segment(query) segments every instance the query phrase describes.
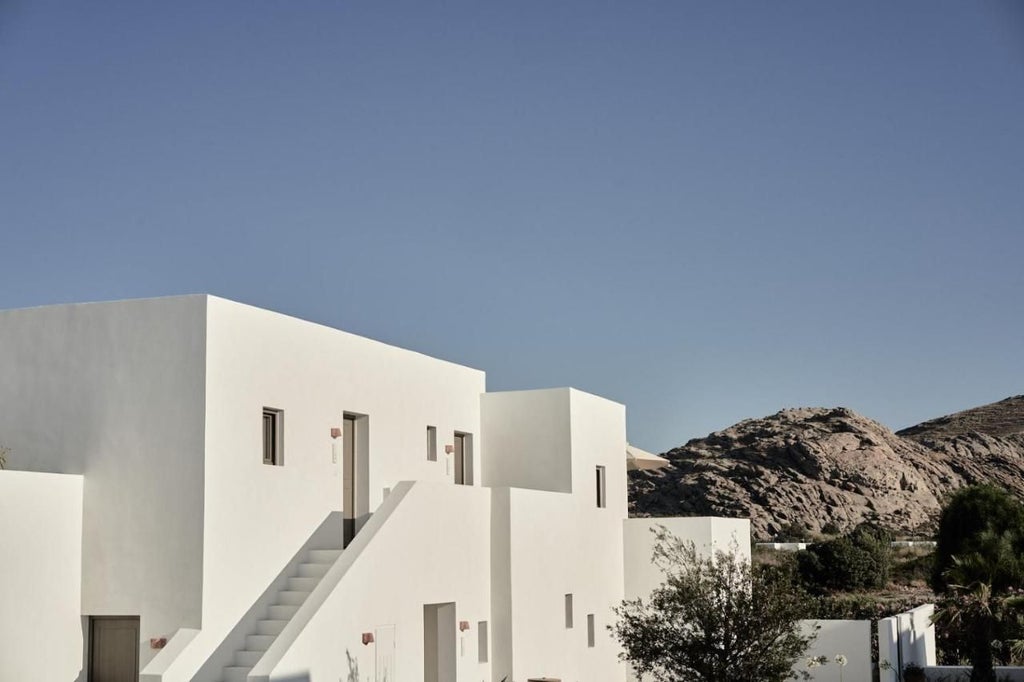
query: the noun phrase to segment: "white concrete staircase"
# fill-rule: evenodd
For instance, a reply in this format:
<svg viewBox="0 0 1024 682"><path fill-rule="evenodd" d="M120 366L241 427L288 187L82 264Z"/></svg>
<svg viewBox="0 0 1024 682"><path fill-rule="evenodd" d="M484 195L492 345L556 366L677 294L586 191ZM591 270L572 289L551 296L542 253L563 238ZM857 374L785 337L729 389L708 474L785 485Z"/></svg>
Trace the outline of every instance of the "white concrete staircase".
<svg viewBox="0 0 1024 682"><path fill-rule="evenodd" d="M254 631L245 636L245 648L235 652L233 664L225 667L222 678L223 682L245 682L250 672L263 656L328 570L340 558L343 549L314 549L309 551L306 562L299 564L295 575L288 577L286 589L280 590L267 610L266 618L256 622Z"/></svg>

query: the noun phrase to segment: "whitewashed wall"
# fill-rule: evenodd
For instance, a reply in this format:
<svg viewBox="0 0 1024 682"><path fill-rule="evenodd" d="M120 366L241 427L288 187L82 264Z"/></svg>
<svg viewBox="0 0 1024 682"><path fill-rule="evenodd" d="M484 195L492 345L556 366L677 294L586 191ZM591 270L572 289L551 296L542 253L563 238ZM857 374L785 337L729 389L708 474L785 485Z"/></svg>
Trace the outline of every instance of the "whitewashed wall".
<svg viewBox="0 0 1024 682"><path fill-rule="evenodd" d="M815 625L819 626L816 637L802 659L793 668L797 671L807 671L816 682L868 682L872 681L871 638L871 621L863 620L820 620L816 621L801 621L801 627L806 634L812 632ZM815 657L825 657L826 663L817 667L809 667L807 661ZM846 657L846 665L842 666L836 661L836 657L841 655Z"/></svg>
<svg viewBox="0 0 1024 682"><path fill-rule="evenodd" d="M455 430L480 436L480 394L484 389L484 373L310 322L209 296L207 327L205 464L203 586L203 627L178 658L160 671L167 682L188 681L329 512L342 509L342 443L330 437L332 427L342 427L344 413L367 415L369 458L367 509L371 512L379 506L386 490L406 479L452 483L452 471L444 453L444 444L453 444ZM283 466L263 465L261 419L264 406L284 410ZM438 428L438 461L427 461L426 426Z"/></svg>
<svg viewBox="0 0 1024 682"><path fill-rule="evenodd" d="M924 667L937 664L937 655L935 637L935 627L931 620L935 610L934 604L925 604L909 611L892 617L880 619L878 623L879 639L879 662L889 662L891 667L880 671L881 682L897 682L897 671L911 662Z"/></svg>
<svg viewBox="0 0 1024 682"><path fill-rule="evenodd" d="M388 628L394 634L396 667L387 681L423 679L423 608L425 604L455 602L456 621L469 621L470 629L456 632L456 664L458 679L488 682L491 678L489 662L480 662L478 646L479 621L490 621L490 491L483 488L417 482L412 486L378 530L368 527L373 536L364 548L353 546L357 554L341 581L271 670L256 669L253 674L268 673L271 680L284 680L306 675L313 680L385 680L377 666L378 650L386 641L363 646L360 636L364 632L376 633Z"/></svg>
<svg viewBox="0 0 1024 682"><path fill-rule="evenodd" d="M81 584L82 476L0 470L0 538L2 542L2 577L0 581L0 680L51 680L66 682L86 679L83 670L83 622L80 616Z"/></svg>
<svg viewBox="0 0 1024 682"><path fill-rule="evenodd" d="M205 534L210 538L204 559L204 618L207 625L227 622L245 609L329 511L342 509L341 443L330 438L331 427L342 427L344 412L367 415L369 436L368 509L378 507L386 490L402 480L451 481L442 446L454 442L454 430L480 434L479 395L484 389L484 373L322 326L213 297L209 303L206 449L207 453ZM261 415L264 406L284 410L284 467L262 464ZM439 461L426 460L426 426L438 427Z"/></svg>
<svg viewBox="0 0 1024 682"><path fill-rule="evenodd" d="M937 656L935 634L935 627L932 621L935 610L935 604L925 604L897 616L899 643L903 664L912 662L922 666L937 664Z"/></svg>
<svg viewBox="0 0 1024 682"><path fill-rule="evenodd" d="M64 305L0 312L0 433L11 450L8 469L84 474L81 613L85 615L140 615L141 639L140 660L145 663L156 653L148 647L148 639L201 623L204 413L205 296L190 296L108 303Z"/></svg>
<svg viewBox="0 0 1024 682"><path fill-rule="evenodd" d="M654 529L662 525L676 537L693 542L698 552L707 555L717 551L737 551L738 555L747 561L751 561L750 524L749 519L736 519L712 517L664 517L660 518L632 518L624 520L623 531L625 570L625 596L629 599L648 596L655 588L664 582L664 573L651 561L655 542Z"/></svg>
<svg viewBox="0 0 1024 682"><path fill-rule="evenodd" d="M485 462L496 485L532 485L537 468L558 473L557 488L571 487L563 492L499 488L494 491L494 516L492 522L493 605L495 653L493 679L523 680L545 676L570 681L604 682L624 679L624 666L617 661L618 648L607 632L613 606L623 599L621 525L626 513L625 466L625 415L623 406L571 388L487 395L483 399ZM606 507L596 507L596 466L606 467ZM573 594L573 628L565 628L565 594ZM595 615L594 647L588 645L587 614Z"/></svg>
<svg viewBox="0 0 1024 682"><path fill-rule="evenodd" d="M570 388L486 393L481 398L481 415L483 435L483 448L486 470L482 478L483 484L489 487L514 487L570 493L573 488L573 468L571 458L567 456L571 449L571 430L569 420Z"/></svg>

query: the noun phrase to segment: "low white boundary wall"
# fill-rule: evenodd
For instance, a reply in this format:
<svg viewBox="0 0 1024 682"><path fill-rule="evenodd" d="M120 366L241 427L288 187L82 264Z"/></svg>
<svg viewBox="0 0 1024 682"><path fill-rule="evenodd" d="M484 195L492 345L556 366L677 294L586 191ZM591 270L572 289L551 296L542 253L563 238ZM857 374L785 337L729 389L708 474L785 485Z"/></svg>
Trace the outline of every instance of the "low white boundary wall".
<svg viewBox="0 0 1024 682"><path fill-rule="evenodd" d="M3 564L3 579L0 583L0 681L51 680L65 682L86 679L83 670L83 622L81 611L82 476L18 471L0 471L0 554Z"/></svg>
<svg viewBox="0 0 1024 682"><path fill-rule="evenodd" d="M928 682L969 682L970 676L970 668L965 666L926 666L925 672ZM1024 667L995 667L996 679L1002 682L1024 682Z"/></svg>
<svg viewBox="0 0 1024 682"><path fill-rule="evenodd" d="M818 624L817 637L803 657L794 667L795 672L807 671L816 682L869 682L872 678L871 641L871 621L863 620L801 620L801 630L807 634ZM809 667L808 658L825 657L827 662L819 666ZM836 657L842 655L846 660L846 665L842 666L836 662Z"/></svg>

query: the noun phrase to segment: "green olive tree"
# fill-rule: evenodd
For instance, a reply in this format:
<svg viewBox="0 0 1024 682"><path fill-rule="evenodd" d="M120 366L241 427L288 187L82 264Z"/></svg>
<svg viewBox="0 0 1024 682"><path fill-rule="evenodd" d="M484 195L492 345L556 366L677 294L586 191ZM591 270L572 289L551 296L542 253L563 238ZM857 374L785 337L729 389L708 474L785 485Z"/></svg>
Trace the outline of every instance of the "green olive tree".
<svg viewBox="0 0 1024 682"><path fill-rule="evenodd" d="M657 537L653 559L665 576L664 582L646 599L625 600L615 610L618 620L609 628L624 650L621 656L641 675L649 675L660 682L734 682L741 679L772 682L798 678L793 665L804 655L815 635L802 632L798 620L809 611L806 595L786 569L769 566L754 566L734 548L707 556L699 554L692 543L684 542L663 528L655 530Z"/></svg>

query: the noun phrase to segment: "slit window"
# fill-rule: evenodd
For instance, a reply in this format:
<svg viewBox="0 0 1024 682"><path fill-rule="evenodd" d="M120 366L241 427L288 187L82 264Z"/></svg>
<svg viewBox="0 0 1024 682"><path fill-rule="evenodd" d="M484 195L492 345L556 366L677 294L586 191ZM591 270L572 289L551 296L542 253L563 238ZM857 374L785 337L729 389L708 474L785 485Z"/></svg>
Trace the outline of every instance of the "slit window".
<svg viewBox="0 0 1024 682"><path fill-rule="evenodd" d="M434 426L426 426L427 444L427 461L437 461L437 428Z"/></svg>
<svg viewBox="0 0 1024 682"><path fill-rule="evenodd" d="M573 595L571 593L565 594L564 601L564 620L566 629L570 629L574 627L573 610Z"/></svg>
<svg viewBox="0 0 1024 682"><path fill-rule="evenodd" d="M488 663L488 621L479 621L477 630L478 634L478 663Z"/></svg>
<svg viewBox="0 0 1024 682"><path fill-rule="evenodd" d="M604 466L596 466L596 506L599 508L606 508L606 471Z"/></svg>
<svg viewBox="0 0 1024 682"><path fill-rule="evenodd" d="M595 645L595 618L594 614L587 614L587 637L588 647L593 648Z"/></svg>
<svg viewBox="0 0 1024 682"><path fill-rule="evenodd" d="M263 463L268 465L279 466L283 465L283 410L263 407Z"/></svg>

